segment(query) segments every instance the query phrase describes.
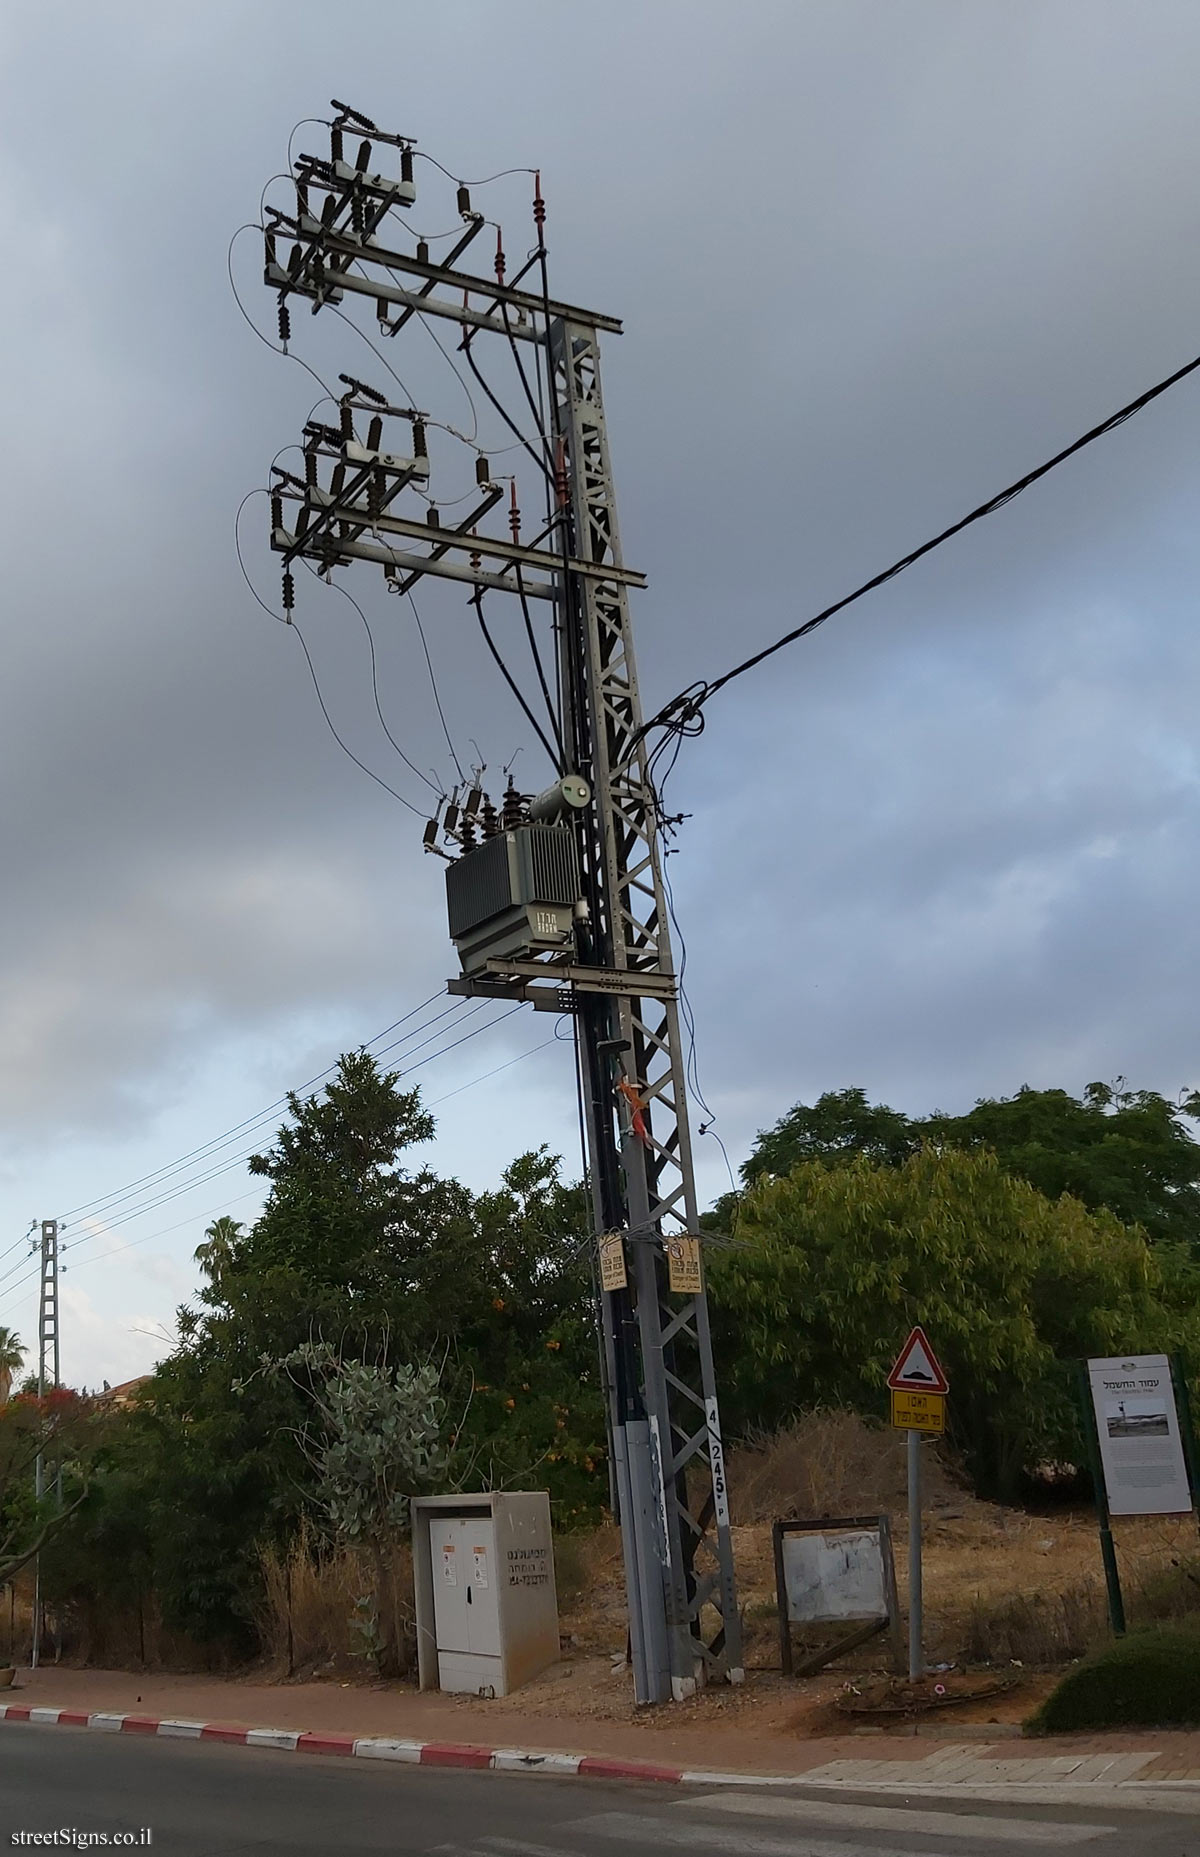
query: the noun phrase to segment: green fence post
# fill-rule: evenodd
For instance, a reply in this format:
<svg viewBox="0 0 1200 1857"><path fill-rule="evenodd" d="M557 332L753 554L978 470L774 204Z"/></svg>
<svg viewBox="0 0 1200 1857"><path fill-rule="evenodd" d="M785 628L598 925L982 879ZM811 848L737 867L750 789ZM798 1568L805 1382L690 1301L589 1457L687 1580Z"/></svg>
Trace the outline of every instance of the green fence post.
<svg viewBox="0 0 1200 1857"><path fill-rule="evenodd" d="M1101 1458L1096 1430L1090 1380L1086 1360L1078 1362L1078 1386L1083 1430L1093 1484L1111 1625L1115 1636L1123 1636L1126 1630L1125 1615Z"/></svg>
<svg viewBox="0 0 1200 1857"><path fill-rule="evenodd" d="M1194 1512L1200 1524L1200 1454L1193 1425L1185 1359L1180 1353L1170 1355L1170 1371L1176 1398L1177 1413Z"/></svg>

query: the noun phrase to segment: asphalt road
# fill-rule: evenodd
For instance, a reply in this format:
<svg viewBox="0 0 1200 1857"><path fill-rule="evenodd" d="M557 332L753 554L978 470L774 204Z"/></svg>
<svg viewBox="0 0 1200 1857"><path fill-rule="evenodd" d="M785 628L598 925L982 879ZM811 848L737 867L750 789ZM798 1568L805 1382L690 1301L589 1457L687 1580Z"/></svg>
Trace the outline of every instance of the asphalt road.
<svg viewBox="0 0 1200 1857"><path fill-rule="evenodd" d="M896 1796L815 1797L744 1789L715 1790L431 1769L103 1734L93 1730L0 1726L0 1848L36 1848L19 1834L58 1832L57 1849L105 1848L83 1836L148 1831L161 1857L282 1857L296 1853L387 1852L446 1857L804 1857L1032 1857L1055 1850L1068 1857L1200 1857L1200 1817L1132 1811L914 1801L911 1810Z"/></svg>

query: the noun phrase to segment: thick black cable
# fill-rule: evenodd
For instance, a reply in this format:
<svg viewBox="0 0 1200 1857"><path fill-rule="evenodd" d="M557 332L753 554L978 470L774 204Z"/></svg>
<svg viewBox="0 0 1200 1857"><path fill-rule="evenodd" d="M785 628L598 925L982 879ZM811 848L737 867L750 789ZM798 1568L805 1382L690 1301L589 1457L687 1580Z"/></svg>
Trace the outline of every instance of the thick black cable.
<svg viewBox="0 0 1200 1857"><path fill-rule="evenodd" d="M476 380L490 402L505 424L518 440L538 468L548 480L552 480L553 473L546 461L529 441L489 386L475 363L469 335L463 339L461 349Z"/></svg>
<svg viewBox="0 0 1200 1857"><path fill-rule="evenodd" d="M808 635L827 620L887 582L973 524L994 513L1067 460L1120 425L1200 368L1200 355L1134 399L1021 478L851 592L712 681L696 683L681 692L644 724L641 733L660 726L677 731L703 725L702 708L717 692L788 645Z"/></svg>
<svg viewBox="0 0 1200 1857"><path fill-rule="evenodd" d="M485 621L482 608L482 590L477 590L470 602L476 613L478 624L490 652L506 683L544 748L552 765L559 773L563 771L556 750L551 745L519 687L510 672L493 639Z"/></svg>
<svg viewBox="0 0 1200 1857"><path fill-rule="evenodd" d="M558 750L558 771L564 774L568 768L560 721L550 691L538 645L523 580L520 564L516 563L515 568L516 585L528 643L553 734Z"/></svg>
<svg viewBox="0 0 1200 1857"><path fill-rule="evenodd" d="M553 462L552 450L541 410L530 387L521 356L520 349L509 322L507 304L501 303L501 313L516 369L545 452L551 467ZM548 469L545 474L551 475Z"/></svg>

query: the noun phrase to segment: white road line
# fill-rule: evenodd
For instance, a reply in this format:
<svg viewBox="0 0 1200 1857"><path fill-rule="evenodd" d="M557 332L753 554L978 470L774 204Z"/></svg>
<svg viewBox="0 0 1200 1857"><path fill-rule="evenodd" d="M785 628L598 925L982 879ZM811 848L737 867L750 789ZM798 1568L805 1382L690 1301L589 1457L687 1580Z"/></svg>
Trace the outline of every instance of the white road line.
<svg viewBox="0 0 1200 1857"><path fill-rule="evenodd" d="M612 1813L575 1821L570 1828L581 1836L609 1838L636 1846L640 1857L663 1846L729 1853L731 1857L920 1857L912 1848L855 1845L812 1838L802 1830L797 1837L766 1837L747 1833L742 1826L719 1827L659 1819L630 1814Z"/></svg>
<svg viewBox="0 0 1200 1857"><path fill-rule="evenodd" d="M1112 1831L1112 1826L1005 1818L955 1812L913 1811L899 1808L763 1795L733 1795L721 1793L674 1802L678 1806L782 1820L801 1828L813 1822L827 1826L831 1831L841 1827L899 1832L1011 1843L1083 1843Z"/></svg>
<svg viewBox="0 0 1200 1857"><path fill-rule="evenodd" d="M503 1853L505 1857L579 1857L578 1851L536 1844L523 1840L514 1840L502 1837L486 1837L480 1840L481 1849L491 1852Z"/></svg>

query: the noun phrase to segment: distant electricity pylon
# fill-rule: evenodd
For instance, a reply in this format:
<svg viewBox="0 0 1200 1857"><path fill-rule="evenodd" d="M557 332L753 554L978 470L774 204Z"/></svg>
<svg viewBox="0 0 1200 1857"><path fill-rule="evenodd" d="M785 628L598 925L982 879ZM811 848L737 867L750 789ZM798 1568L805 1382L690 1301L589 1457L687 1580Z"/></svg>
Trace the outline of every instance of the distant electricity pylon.
<svg viewBox="0 0 1200 1857"><path fill-rule="evenodd" d="M498 808L483 790L483 769L450 796L426 829L426 848L446 858L450 928L463 968L448 990L576 1014L600 1280L610 1442L625 1561L635 1693L642 1703L685 1698L710 1675L742 1680L742 1657L728 1504L687 1113L685 1068L655 791L647 767L628 595L645 581L622 561L600 373L599 335L621 331L618 320L550 297L540 178L534 177L534 248L510 280L499 227L492 279L457 267L487 224L465 185L450 182L461 231L440 261L402 216L415 202L414 143L335 101L328 158L302 154L293 162L294 210L265 213L265 282L277 295L281 342L289 342L292 299L320 308L362 296L374 307L379 335L394 338L417 317L456 324L460 348L487 397L536 468L546 521L532 540L523 540L515 476L509 486L506 533L482 528L505 495L479 445L468 515L443 516L430 446L433 416L347 373L334 421L310 417L302 434L302 470L272 469L271 546L282 556L285 615L295 607L294 562L305 561L324 577L359 560L378 565L389 588L403 595L424 575L465 584L484 640L555 767L555 784L533 797L509 785ZM546 711L543 728L505 662L483 617L485 593L519 601ZM523 392L514 412L497 397L473 361L479 339L507 350ZM554 616L554 693L541 667L532 610Z"/></svg>
<svg viewBox="0 0 1200 1857"><path fill-rule="evenodd" d="M38 1398L60 1384L59 1313L59 1224L57 1220L43 1220L40 1224L39 1252L40 1261ZM31 1667L36 1668L39 1664L42 1626L40 1554L35 1560L35 1583L32 1626ZM43 1453L39 1450L35 1460L35 1497L39 1505L45 1493L45 1465ZM61 1504L61 1472L57 1480L59 1500Z"/></svg>

